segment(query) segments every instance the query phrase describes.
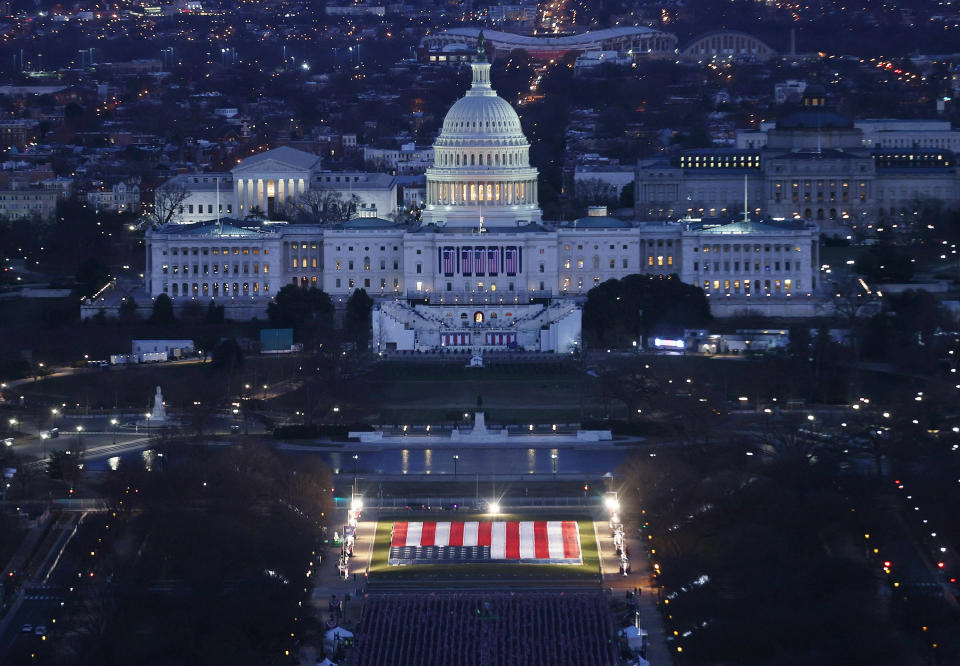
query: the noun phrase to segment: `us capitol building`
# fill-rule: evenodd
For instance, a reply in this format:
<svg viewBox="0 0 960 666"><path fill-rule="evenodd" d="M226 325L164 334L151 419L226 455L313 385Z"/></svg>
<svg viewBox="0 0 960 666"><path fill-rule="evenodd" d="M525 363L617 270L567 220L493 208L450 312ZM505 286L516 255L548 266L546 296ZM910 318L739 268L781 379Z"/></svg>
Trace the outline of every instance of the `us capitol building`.
<svg viewBox="0 0 960 666"><path fill-rule="evenodd" d="M266 304L285 284L318 287L343 304L355 289L364 288L377 302L372 321L375 350L511 348L569 353L580 337L580 305L591 288L607 280L634 274L672 275L703 288L717 317L743 312L782 316L810 316L818 310L819 228L810 221L763 222L745 217L735 222L699 220L628 222L607 216L604 208L591 208L587 217L570 222L544 222L538 203L538 171L529 162L529 146L514 108L494 92L481 38L470 89L448 112L434 146L434 164L426 171L426 197L420 225L403 225L363 214L338 225L302 225L221 218L187 224L168 224L148 232L144 296L168 295L178 308L190 301L226 304L228 317L236 319L265 318ZM271 171L269 178L283 177L276 160L260 159ZM95 311L100 305L92 302L84 310Z"/></svg>

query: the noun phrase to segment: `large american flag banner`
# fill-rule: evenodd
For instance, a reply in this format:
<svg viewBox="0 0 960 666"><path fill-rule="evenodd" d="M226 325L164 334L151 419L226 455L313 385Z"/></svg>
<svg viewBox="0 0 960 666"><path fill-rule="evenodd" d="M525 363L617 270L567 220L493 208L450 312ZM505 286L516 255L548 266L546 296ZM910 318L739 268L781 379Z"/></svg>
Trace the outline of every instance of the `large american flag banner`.
<svg viewBox="0 0 960 666"><path fill-rule="evenodd" d="M516 275L519 269L519 255L517 247L507 247L505 251L505 272L509 275Z"/></svg>
<svg viewBox="0 0 960 666"><path fill-rule="evenodd" d="M397 522L393 524L389 557L389 565L496 561L543 563L581 564L582 560L578 525L576 521L495 521L449 522L434 521L414 522Z"/></svg>
<svg viewBox="0 0 960 666"><path fill-rule="evenodd" d="M483 247L477 247L474 251L474 263L476 275L480 276L484 275L486 271L485 250Z"/></svg>
<svg viewBox="0 0 960 666"><path fill-rule="evenodd" d="M445 247L443 250L443 271L446 276L453 276L456 271L456 250L452 247Z"/></svg>

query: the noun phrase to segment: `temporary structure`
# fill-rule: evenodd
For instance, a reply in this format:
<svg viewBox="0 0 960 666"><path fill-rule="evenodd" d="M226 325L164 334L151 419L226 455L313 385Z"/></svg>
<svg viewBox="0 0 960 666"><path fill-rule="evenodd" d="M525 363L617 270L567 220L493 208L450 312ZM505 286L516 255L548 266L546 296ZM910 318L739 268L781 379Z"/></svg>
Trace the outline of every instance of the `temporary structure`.
<svg viewBox="0 0 960 666"><path fill-rule="evenodd" d="M631 625L618 631L618 635L626 638L630 651L640 651L643 647L647 639L648 632L644 629L638 627L634 625Z"/></svg>
<svg viewBox="0 0 960 666"><path fill-rule="evenodd" d="M325 634L324 641L324 652L330 654L335 650L338 642L353 638L354 634L348 630L338 626L328 630Z"/></svg>

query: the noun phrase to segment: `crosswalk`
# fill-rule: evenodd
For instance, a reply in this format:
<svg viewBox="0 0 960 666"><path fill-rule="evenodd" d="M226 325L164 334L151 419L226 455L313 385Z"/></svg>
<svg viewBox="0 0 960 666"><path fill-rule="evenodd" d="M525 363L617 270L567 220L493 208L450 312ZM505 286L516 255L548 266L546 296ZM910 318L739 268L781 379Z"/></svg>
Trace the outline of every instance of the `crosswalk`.
<svg viewBox="0 0 960 666"><path fill-rule="evenodd" d="M24 596L24 600L35 600L58 601L62 600L64 595L62 590L56 587L41 586L25 589Z"/></svg>

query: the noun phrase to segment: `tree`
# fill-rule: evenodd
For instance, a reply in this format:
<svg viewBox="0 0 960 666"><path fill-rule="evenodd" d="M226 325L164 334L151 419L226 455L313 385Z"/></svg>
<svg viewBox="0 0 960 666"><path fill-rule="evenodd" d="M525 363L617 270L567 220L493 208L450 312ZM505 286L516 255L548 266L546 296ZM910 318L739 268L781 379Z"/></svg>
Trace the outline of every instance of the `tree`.
<svg viewBox="0 0 960 666"><path fill-rule="evenodd" d="M224 322L225 316L225 307L221 305L219 307L212 299L208 306L205 319L207 324L219 324Z"/></svg>
<svg viewBox="0 0 960 666"><path fill-rule="evenodd" d="M110 281L111 277L107 265L98 257L89 257L81 262L78 267L76 276L77 284L75 291L76 294L83 297L87 297L91 296L101 289Z"/></svg>
<svg viewBox="0 0 960 666"><path fill-rule="evenodd" d="M363 288L355 290L348 300L346 308L346 329L351 340L355 342L358 351L365 351L369 347L371 326L371 315L374 302Z"/></svg>
<svg viewBox="0 0 960 666"><path fill-rule="evenodd" d="M176 321L174 316L173 303L167 294L160 294L154 301L152 312L149 323L160 326L167 326L172 324Z"/></svg>
<svg viewBox="0 0 960 666"><path fill-rule="evenodd" d="M216 368L232 371L243 366L244 360L244 356L243 351L236 339L232 338L228 338L220 341L213 349L212 358L212 365Z"/></svg>
<svg viewBox="0 0 960 666"><path fill-rule="evenodd" d="M118 315L120 322L126 324L130 324L135 322L139 319L139 315L137 311L138 306L134 298L125 298L119 308Z"/></svg>
<svg viewBox="0 0 960 666"><path fill-rule="evenodd" d="M601 205L614 206L619 203L619 195L617 187L609 183L598 178L588 178L575 181L575 191L578 202L582 205Z"/></svg>
<svg viewBox="0 0 960 666"><path fill-rule="evenodd" d="M358 196L352 194L345 198L344 193L340 190L325 188L315 188L307 191L285 204L282 214L292 221L303 223L315 222L330 223L342 222L350 219L358 207L360 200Z"/></svg>
<svg viewBox="0 0 960 666"><path fill-rule="evenodd" d="M586 333L594 337L594 341L602 345L628 346L639 337L647 338L659 327L691 328L705 325L711 318L708 302L701 288L682 283L675 275L661 276L633 274L625 277L621 280L609 280L589 290L583 312L583 328Z"/></svg>
<svg viewBox="0 0 960 666"><path fill-rule="evenodd" d="M806 362L809 358L811 342L810 330L809 326L799 325L790 326L789 333L789 337L788 352L790 356L798 360Z"/></svg>
<svg viewBox="0 0 960 666"><path fill-rule="evenodd" d="M285 285L276 295L274 301L268 305L268 316L272 326L281 327L300 328L309 321L316 322L322 328L328 329L332 328L334 307L330 296L324 292L315 288L307 288L291 285Z"/></svg>
<svg viewBox="0 0 960 666"><path fill-rule="evenodd" d="M191 195L185 184L178 179L172 179L154 190L154 203L152 208L147 212L147 216L152 226L161 226L172 221L180 214L183 203Z"/></svg>
<svg viewBox="0 0 960 666"><path fill-rule="evenodd" d="M906 282L912 279L914 272L914 265L909 254L902 248L886 244L871 246L868 251L862 254L856 261L856 272L864 276L869 282Z"/></svg>

